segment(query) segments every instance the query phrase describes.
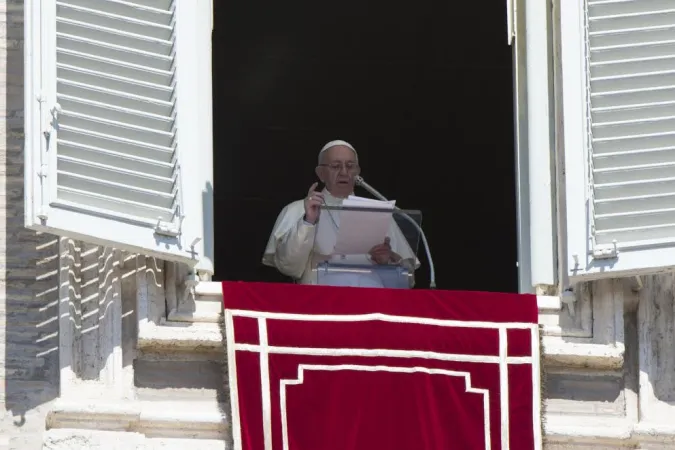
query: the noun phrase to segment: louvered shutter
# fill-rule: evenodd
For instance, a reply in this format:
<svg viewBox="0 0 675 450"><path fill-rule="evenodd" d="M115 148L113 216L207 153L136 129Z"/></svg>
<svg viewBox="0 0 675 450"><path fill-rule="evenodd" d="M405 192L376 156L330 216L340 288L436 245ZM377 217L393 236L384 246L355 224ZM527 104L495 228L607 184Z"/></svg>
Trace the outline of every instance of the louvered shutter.
<svg viewBox="0 0 675 450"><path fill-rule="evenodd" d="M192 264L197 263L203 252L203 188L207 181L194 164L185 161L186 153L199 160L199 152L210 152L198 136L211 132L211 126L196 105L209 103L210 90L196 85L195 80L205 81L199 70L210 70L210 62L199 61L194 55L211 56L197 50L200 45L210 47L210 34L200 31L193 9L206 3L202 0L44 0L26 10L31 43L27 51L26 111L27 190L26 221L28 226L38 230L75 237ZM202 174L212 172L211 166L200 168ZM205 159L209 165L212 157L209 153ZM187 183L198 184L197 190Z"/></svg>
<svg viewBox="0 0 675 450"><path fill-rule="evenodd" d="M675 3L665 0L588 0L579 2L561 2L561 28L568 242L568 264L571 276L584 277L615 276L654 272L675 267Z"/></svg>

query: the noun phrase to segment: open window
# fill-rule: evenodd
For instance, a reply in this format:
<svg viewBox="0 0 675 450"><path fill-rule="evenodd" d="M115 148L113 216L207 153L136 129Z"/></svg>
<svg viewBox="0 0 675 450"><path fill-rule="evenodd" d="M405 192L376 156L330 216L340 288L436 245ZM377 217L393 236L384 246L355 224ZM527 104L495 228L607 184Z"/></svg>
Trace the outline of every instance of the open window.
<svg viewBox="0 0 675 450"><path fill-rule="evenodd" d="M243 274L259 271L260 250L257 243L265 243L273 218L245 222L226 211L247 212L239 190L255 166L257 179L277 180L263 192L270 201L287 201L306 189L304 180L297 189L282 173L287 192L278 193L279 166L308 161L302 154L283 154L280 163L259 164L261 149L274 147L261 141L258 127L251 152L231 145L240 135L219 141L220 196L228 201L218 205L220 224L213 214L213 173L211 57L212 1L208 0L72 0L60 1L45 0L26 3L25 133L26 227L195 266L198 271L213 273L214 221L231 237L261 229L255 247L237 247L244 239L232 238L217 251L223 256L219 276L244 280ZM334 14L325 14L325 8L308 9L305 4L283 5L271 1L265 4L239 3L249 9L248 23L230 5L225 12L233 21L222 28L235 29L226 41L230 48L240 45L249 53L260 53L249 33L249 22L266 29L282 24L293 28L284 36L293 41L295 28L304 28L309 61L318 51L315 21L309 19L288 24L278 20L275 7L288 16L321 17L324 24L346 17L359 22L363 37L351 34L346 42L340 34L326 33L321 47L330 46L344 58L366 38L373 40L370 50L382 50L408 74L416 75L402 87L391 76L391 67L362 52L368 67L364 84L378 88L365 93L363 107L341 114L353 122L354 133L344 133L316 120L314 137L303 128L302 137L294 140L278 132L288 123L269 127L272 144L282 141L303 150L337 134L348 139L357 134L365 149L377 147L389 166L372 172L377 188L398 194L398 201L424 208L430 237L439 236L434 252L456 254L454 235L476 227L462 220L448 230L447 205L431 210L437 191L429 180L453 180L456 192L474 181L461 164L427 164L438 155L437 145L464 147L462 135L471 136L454 118L456 96L453 87L470 80L475 89L463 89L461 104L472 106L470 115L486 113L472 92L478 92L491 102L492 123L498 123L511 99L499 54L486 55L468 46L464 53L476 70L465 72L435 65L437 57L451 54L458 31L447 35L446 19L434 13L443 9L416 8L415 22L409 20L410 10L399 6L384 16L374 11L365 19L352 4L339 5ZM437 260L438 271L466 287L503 290L514 284L515 247L486 224L481 239L471 242L459 276L455 257ZM243 85L256 101L265 98L265 109L253 102L246 111L285 115L299 99L294 86L301 82L308 97L319 91L321 84L302 64L294 66L300 75L284 89L253 89L260 80L241 75ZM491 166L502 183L497 198L491 188L475 190L474 197L454 205L461 209L470 206L485 214L480 204L500 203L499 230L508 236L513 222L509 176L502 175L503 167L511 167L510 147L508 151L494 150L493 161L507 161ZM230 67L218 82L221 115L224 104L232 105L241 95L227 97L227 89L242 91L232 80L234 71ZM401 189L400 178L385 173L402 165L407 173L413 173L427 180ZM371 19L394 31L401 24L412 35L427 39L414 42L400 34L372 33ZM488 281L475 269L491 251L500 268ZM266 75L285 72L264 69L286 42L270 33L270 58L259 67ZM424 149L429 156L390 158L390 146ZM223 115L221 137L242 129L240 115ZM330 89L320 95L330 105L350 103L339 89ZM498 82L482 67L486 59L497 65ZM396 128L404 134L373 131L373 115L384 130ZM480 152L463 152L462 159L484 160ZM492 135L507 136L509 124L501 123ZM335 61L324 60L322 74L334 72ZM405 111L428 110L428 116L415 119ZM427 72L420 73L417 57L428 60ZM375 168L376 151L362 155ZM408 101L406 108L389 108L390 102L397 103ZM479 7L467 11L485 20ZM241 222L234 229L222 219ZM453 96L440 97L439 90L452 92ZM257 220L262 208L258 204L253 212ZM404 56L418 46L416 57ZM267 11L261 25L259 10ZM333 107L320 109L339 115ZM322 118L326 123L334 122L329 115ZM464 274L473 275L472 286ZM276 216L277 206L267 208Z"/></svg>
<svg viewBox="0 0 675 450"><path fill-rule="evenodd" d="M563 88L567 249L564 258L571 278L577 280L635 275L672 269L675 265L675 63L673 56L673 12L666 2L607 2L587 0L580 2L561 2L561 36Z"/></svg>
<svg viewBox="0 0 675 450"><path fill-rule="evenodd" d="M93 2L85 0L52 1L26 2L25 115L25 178L26 226L32 229L75 238L188 264L208 273L214 271L211 257L212 163L211 68L211 0L142 0Z"/></svg>

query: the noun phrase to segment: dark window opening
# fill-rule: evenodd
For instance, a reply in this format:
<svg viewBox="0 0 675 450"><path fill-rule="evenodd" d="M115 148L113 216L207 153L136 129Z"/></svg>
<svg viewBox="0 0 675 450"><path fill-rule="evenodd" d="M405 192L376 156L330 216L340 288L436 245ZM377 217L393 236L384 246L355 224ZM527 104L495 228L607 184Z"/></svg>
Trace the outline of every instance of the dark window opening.
<svg viewBox="0 0 675 450"><path fill-rule="evenodd" d="M288 281L274 270L261 265L261 257L276 216L287 203L302 198L315 179L316 156L323 143L340 138L352 143L359 153L363 177L401 207L423 210L423 223L434 257L439 289L517 292L517 273L515 173L511 49L506 43L506 12L502 4L424 0L416 3L360 0L337 2L249 0L240 2L215 2L213 59L215 242L215 280ZM417 275L417 287L428 287L428 271L420 244L422 267Z"/></svg>

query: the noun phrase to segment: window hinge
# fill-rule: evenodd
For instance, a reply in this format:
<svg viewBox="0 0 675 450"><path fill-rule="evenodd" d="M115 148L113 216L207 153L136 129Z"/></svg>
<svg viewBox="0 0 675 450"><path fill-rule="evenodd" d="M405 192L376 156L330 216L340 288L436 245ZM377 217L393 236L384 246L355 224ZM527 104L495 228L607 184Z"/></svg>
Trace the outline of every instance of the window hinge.
<svg viewBox="0 0 675 450"><path fill-rule="evenodd" d="M36 217L43 221L45 221L48 219L48 215L47 210L45 207L40 207Z"/></svg>
<svg viewBox="0 0 675 450"><path fill-rule="evenodd" d="M165 236L174 237L178 237L181 232L180 227L176 227L174 223L169 222L165 222L160 219L159 218L155 227L155 233Z"/></svg>
<svg viewBox="0 0 675 450"><path fill-rule="evenodd" d="M593 250L593 257L596 259L609 259L618 258L619 250L618 252L617 244L616 240L611 243L613 244L596 245Z"/></svg>
<svg viewBox="0 0 675 450"><path fill-rule="evenodd" d="M177 237L181 235L182 231L182 225L185 215L181 215L179 211L179 216L178 223L162 221L161 218L157 218L157 223L155 227L155 233L160 235L172 237Z"/></svg>
<svg viewBox="0 0 675 450"><path fill-rule="evenodd" d="M39 171L37 172L38 178L39 176L41 186L44 187L46 183L46 180L48 176L48 168L46 164L42 164ZM46 203L43 196L43 203L38 210L37 217L42 220L47 220L48 217Z"/></svg>

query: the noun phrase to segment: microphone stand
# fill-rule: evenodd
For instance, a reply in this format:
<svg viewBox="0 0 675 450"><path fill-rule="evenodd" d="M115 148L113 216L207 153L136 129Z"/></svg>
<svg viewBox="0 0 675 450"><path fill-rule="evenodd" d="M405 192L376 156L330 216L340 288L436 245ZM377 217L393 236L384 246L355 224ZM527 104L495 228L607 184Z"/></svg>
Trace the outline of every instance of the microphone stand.
<svg viewBox="0 0 675 450"><path fill-rule="evenodd" d="M427 239L425 234L421 227L414 219L397 207L395 207L395 210L415 227L420 234L423 243L430 268L430 289L436 289L435 272L434 265ZM361 186L374 196L383 201L387 201L389 200L367 183L365 181L360 175L355 178L356 185Z"/></svg>

